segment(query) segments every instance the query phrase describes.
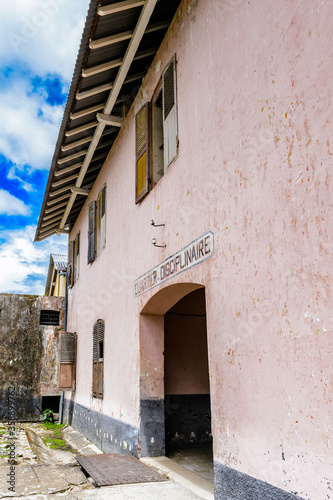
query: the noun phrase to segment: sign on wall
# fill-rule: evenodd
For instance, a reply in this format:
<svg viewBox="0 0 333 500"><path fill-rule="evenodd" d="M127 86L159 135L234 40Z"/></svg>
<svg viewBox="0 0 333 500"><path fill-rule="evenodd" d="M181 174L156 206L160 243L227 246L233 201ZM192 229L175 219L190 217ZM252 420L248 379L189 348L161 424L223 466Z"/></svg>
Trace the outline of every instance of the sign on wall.
<svg viewBox="0 0 333 500"><path fill-rule="evenodd" d="M136 297L163 283L169 279L194 266L206 260L211 257L214 251L214 233L210 231L197 239L175 254L171 256L155 267L143 275L134 282L134 295Z"/></svg>

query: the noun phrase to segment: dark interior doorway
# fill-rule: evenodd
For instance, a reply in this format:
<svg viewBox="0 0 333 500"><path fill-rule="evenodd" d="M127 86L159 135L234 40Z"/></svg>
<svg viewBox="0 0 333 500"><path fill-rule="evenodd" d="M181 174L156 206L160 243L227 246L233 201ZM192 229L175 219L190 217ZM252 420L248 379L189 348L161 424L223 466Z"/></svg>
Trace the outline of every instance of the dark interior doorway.
<svg viewBox="0 0 333 500"><path fill-rule="evenodd" d="M211 416L207 336L205 291L203 287L188 294L173 306L164 316L164 379L165 401L165 442L166 456L175 460L185 467L188 463L190 469L207 469L207 462L210 470L206 478L213 477L212 468L213 457L212 450Z"/></svg>
<svg viewBox="0 0 333 500"><path fill-rule="evenodd" d="M42 411L46 411L44 410L49 409L51 410L55 413L59 413L60 401L60 395L52 395L50 396L42 396Z"/></svg>

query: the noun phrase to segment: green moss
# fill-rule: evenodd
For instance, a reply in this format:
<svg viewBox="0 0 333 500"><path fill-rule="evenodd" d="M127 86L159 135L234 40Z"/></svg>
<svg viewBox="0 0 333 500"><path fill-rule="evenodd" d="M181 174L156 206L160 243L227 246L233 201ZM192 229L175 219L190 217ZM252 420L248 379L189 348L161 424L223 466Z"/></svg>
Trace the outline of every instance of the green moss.
<svg viewBox="0 0 333 500"><path fill-rule="evenodd" d="M50 422L46 422L43 424L48 431L51 431L56 438L62 438L62 430L65 426L67 424L58 424Z"/></svg>
<svg viewBox="0 0 333 500"><path fill-rule="evenodd" d="M58 424L49 422L45 422L43 426L47 429L48 435L43 438L44 442L52 449L60 449L64 451L68 451L72 452L77 453L77 450L72 449L72 448L63 438L62 434L62 430L66 424Z"/></svg>

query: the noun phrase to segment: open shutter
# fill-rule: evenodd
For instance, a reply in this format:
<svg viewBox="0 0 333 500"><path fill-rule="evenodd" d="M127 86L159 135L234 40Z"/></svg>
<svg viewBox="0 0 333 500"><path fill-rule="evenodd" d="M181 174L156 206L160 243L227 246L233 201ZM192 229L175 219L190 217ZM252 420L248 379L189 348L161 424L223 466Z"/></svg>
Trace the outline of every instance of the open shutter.
<svg viewBox="0 0 333 500"><path fill-rule="evenodd" d="M76 237L75 240L75 245L74 252L75 256L74 257L74 267L75 279L75 283L78 279L79 277L79 273L80 253L80 232L79 232Z"/></svg>
<svg viewBox="0 0 333 500"><path fill-rule="evenodd" d="M97 397L98 395L98 336L97 323L95 323L93 329L93 396Z"/></svg>
<svg viewBox="0 0 333 500"><path fill-rule="evenodd" d="M74 241L70 241L68 247L68 286L71 287L74 285L74 263L73 259L74 249Z"/></svg>
<svg viewBox="0 0 333 500"><path fill-rule="evenodd" d="M88 215L89 219L88 226L88 264L89 264L94 261L96 252L96 202L94 201L89 204Z"/></svg>
<svg viewBox="0 0 333 500"><path fill-rule="evenodd" d="M104 376L103 378L104 370L104 321L99 319L98 324L98 354L99 358L98 363L98 397L102 398L103 396Z"/></svg>
<svg viewBox="0 0 333 500"><path fill-rule="evenodd" d="M103 186L101 194L101 248L102 250L105 246L106 240L106 186Z"/></svg>
<svg viewBox="0 0 333 500"><path fill-rule="evenodd" d="M178 134L177 111L176 73L176 61L174 56L173 58L163 73L162 79L163 81L162 87L163 95L163 124L164 146L164 173L165 173L169 165L176 156L178 148Z"/></svg>
<svg viewBox="0 0 333 500"><path fill-rule="evenodd" d="M60 352L59 356L60 360L59 371L59 389L72 389L74 384L75 376L76 349L76 338L75 334L67 332L60 333Z"/></svg>
<svg viewBox="0 0 333 500"><path fill-rule="evenodd" d="M150 128L149 103L146 103L137 114L135 124L136 122L136 204L149 192L150 174Z"/></svg>

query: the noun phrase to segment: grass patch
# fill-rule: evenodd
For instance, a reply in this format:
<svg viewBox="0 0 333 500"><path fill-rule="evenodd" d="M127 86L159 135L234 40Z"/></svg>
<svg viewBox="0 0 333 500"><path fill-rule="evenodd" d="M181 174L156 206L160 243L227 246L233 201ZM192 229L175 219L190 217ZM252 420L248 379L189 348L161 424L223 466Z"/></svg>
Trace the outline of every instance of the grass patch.
<svg viewBox="0 0 333 500"><path fill-rule="evenodd" d="M73 450L67 443L64 439L62 439L54 437L46 437L45 436L44 441L51 449L59 449L65 451L71 451L76 452L76 450Z"/></svg>
<svg viewBox="0 0 333 500"><path fill-rule="evenodd" d="M47 431L47 435L43 439L46 444L52 449L59 449L64 451L68 451L77 453L77 450L73 449L63 438L62 431L66 424L60 424L48 422L44 422L43 426Z"/></svg>

